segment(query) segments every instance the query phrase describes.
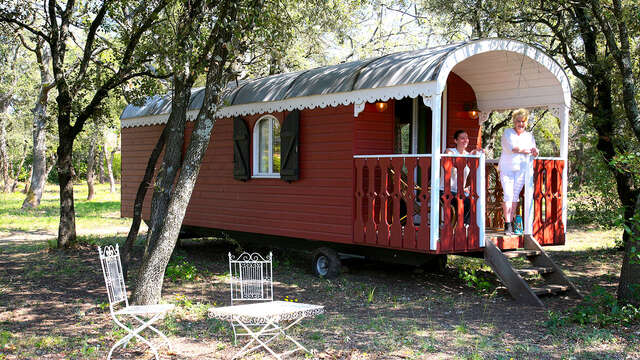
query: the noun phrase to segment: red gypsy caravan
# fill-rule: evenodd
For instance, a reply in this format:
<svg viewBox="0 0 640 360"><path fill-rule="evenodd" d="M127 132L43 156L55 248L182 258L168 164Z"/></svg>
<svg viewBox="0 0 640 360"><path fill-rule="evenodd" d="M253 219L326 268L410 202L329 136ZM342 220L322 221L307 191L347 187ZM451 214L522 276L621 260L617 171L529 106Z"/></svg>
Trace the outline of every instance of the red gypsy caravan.
<svg viewBox="0 0 640 360"><path fill-rule="evenodd" d="M541 306L538 295L565 292L580 295L540 246L565 244L566 216L568 124L571 95L569 81L561 66L538 48L512 39L485 39L414 51L396 53L376 58L234 83L225 95L225 105L220 111L183 224L184 231L203 234L219 231L266 245L314 249L313 270L322 277L338 276L341 254L354 254L383 260L417 264L444 265L447 254L482 255L518 301ZM468 132L470 143L481 147L481 125L490 112L520 108L546 108L561 121L560 156L530 160L521 201L524 235L502 236L496 232L503 227L497 160L485 159L485 155L444 154L458 128ZM134 199L151 151L168 118L170 96L154 96L141 107L129 105L122 114L122 217L132 217ZM466 185L462 176L458 177L458 188L468 187L469 221L463 222L464 197L451 193L451 176L455 169L460 174L467 171ZM202 105L203 89L193 92L188 115L192 120ZM546 286L531 288L522 276L540 273L547 281ZM525 269L515 269L508 259L523 256L533 265ZM188 123L184 142L189 140L192 123ZM149 219L149 197L142 217Z"/></svg>

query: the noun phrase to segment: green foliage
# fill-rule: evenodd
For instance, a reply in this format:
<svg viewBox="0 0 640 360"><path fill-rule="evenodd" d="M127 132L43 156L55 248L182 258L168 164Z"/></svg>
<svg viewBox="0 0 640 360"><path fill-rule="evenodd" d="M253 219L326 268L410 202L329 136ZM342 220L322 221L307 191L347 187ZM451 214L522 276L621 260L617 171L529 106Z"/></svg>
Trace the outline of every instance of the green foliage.
<svg viewBox="0 0 640 360"><path fill-rule="evenodd" d="M611 294L603 287L596 285L591 293L585 297L584 301L565 315L553 312L549 312L549 319L544 323L550 330L556 330L570 323L585 325L593 325L601 327L616 326L618 325L629 326L636 324L640 321L640 308L633 305L620 305L615 296Z"/></svg>
<svg viewBox="0 0 640 360"><path fill-rule="evenodd" d="M630 236L631 244L636 244L640 243L640 213L636 213L632 218L629 218L627 222L623 221L621 216L620 222L625 232ZM640 250L636 246L632 245L630 249L630 256L629 260L630 264L640 264ZM615 245L620 248L624 248L624 245L620 239L620 242Z"/></svg>
<svg viewBox="0 0 640 360"><path fill-rule="evenodd" d="M193 281L197 279L197 268L193 265L188 262L185 257L181 256L173 256L170 261L165 272L165 276L174 281Z"/></svg>
<svg viewBox="0 0 640 360"><path fill-rule="evenodd" d="M622 214L622 209L616 192L612 189L599 189L592 186L584 186L580 189L576 189L568 193L568 220L570 224L579 225L593 225L605 229L619 226L619 219Z"/></svg>
<svg viewBox="0 0 640 360"><path fill-rule="evenodd" d="M477 269L467 268L459 268L459 278L465 282L467 286L473 288L482 293L486 293L490 292L493 286L486 278L477 273Z"/></svg>
<svg viewBox="0 0 640 360"><path fill-rule="evenodd" d="M122 159L121 152L114 153L112 168L114 179L121 179L121 171Z"/></svg>

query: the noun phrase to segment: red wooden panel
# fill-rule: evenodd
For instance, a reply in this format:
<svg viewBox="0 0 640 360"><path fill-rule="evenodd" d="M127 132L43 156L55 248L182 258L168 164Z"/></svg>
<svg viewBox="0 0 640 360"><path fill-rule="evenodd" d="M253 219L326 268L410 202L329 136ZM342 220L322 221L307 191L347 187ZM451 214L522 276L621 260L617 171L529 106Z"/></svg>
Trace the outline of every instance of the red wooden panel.
<svg viewBox="0 0 640 360"><path fill-rule="evenodd" d="M416 241L416 229L414 220L415 212L416 192L408 189L416 189L416 184L415 179L417 166L418 166L416 158L405 158L405 165L407 169L407 187L408 191L406 191L401 195L406 205L406 217L404 229L404 236L402 239L402 247L408 249L414 249L418 248Z"/></svg>
<svg viewBox="0 0 640 360"><path fill-rule="evenodd" d="M562 191L562 177L564 166L564 160L546 160L534 159L534 204L533 237L542 245L561 245L565 243L565 232L564 225L562 221L562 202L564 201Z"/></svg>
<svg viewBox="0 0 640 360"><path fill-rule="evenodd" d="M278 179L254 179L244 182L234 180L232 174L233 169L232 124L231 119L220 119L216 122L209 147L206 152L198 179L183 224L231 230L255 232L273 235L291 236L323 241L350 242L354 241L353 202L345 199L353 197L353 145L354 123L352 105L302 111L300 125L300 158L301 176L299 181L286 183ZM138 181L141 177L150 152L162 129L162 125L123 129L123 185L128 184L123 191L122 216L130 216ZM261 115L252 115L245 118L251 131ZM282 112L273 114L281 122L286 113ZM189 129L194 123L188 123Z"/></svg>
<svg viewBox="0 0 640 360"><path fill-rule="evenodd" d="M478 120L470 119L464 106L475 103L476 101L476 96L471 86L459 76L452 72L447 79L447 112L446 147L455 147L453 140L454 133L458 130L463 130L467 132L469 136L469 148L481 147L480 125Z"/></svg>
<svg viewBox="0 0 640 360"><path fill-rule="evenodd" d="M464 252L479 249L479 229L476 219L476 209L477 199L479 198L477 186L477 171L479 164L479 158L450 157L449 156L441 158L441 167L443 182L443 191L442 191L440 208L441 220L440 241L438 249L439 252ZM464 201L466 196L464 191L466 184L469 191L469 224L465 227L464 220ZM451 191L451 178L454 168L458 175L456 179L458 191L455 195ZM464 180L464 173L466 167L470 171L465 184ZM453 205L455 212L451 210Z"/></svg>
<svg viewBox="0 0 640 360"><path fill-rule="evenodd" d="M451 207L451 200L454 196L451 192L451 180L453 165L453 158L449 157L443 157L441 160L442 169L441 167L443 188L442 193L440 196L440 221L441 225L440 234L439 251L450 251L454 249L455 245L453 241L453 235Z"/></svg>
<svg viewBox="0 0 640 360"><path fill-rule="evenodd" d="M377 231L378 239L377 244L384 247L389 247L390 228L390 224L388 220L389 212L389 204L390 194L388 190L390 185L389 180L389 176L390 162L389 158L381 158L379 161L379 166L381 170L380 174L379 195L379 214L378 233Z"/></svg>
<svg viewBox="0 0 640 360"><path fill-rule="evenodd" d="M430 174L432 163L430 157L425 157L423 158L419 158L418 162L420 177L420 186L422 190L419 193L418 197L420 205L420 223L416 235L416 248L419 250L423 250L428 251L430 248L430 230L428 222L429 216L430 193L428 185L430 184Z"/></svg>
<svg viewBox="0 0 640 360"><path fill-rule="evenodd" d="M366 209L363 210L363 205L365 197L363 179L363 175L365 160L363 159L355 159L354 164L354 170L355 174L354 177L356 185L354 195L355 193L355 207L356 215L354 220L353 235L354 242L359 243L364 243L365 228L364 225L365 224L363 215L366 211Z"/></svg>
<svg viewBox="0 0 640 360"><path fill-rule="evenodd" d="M392 190L390 195L392 200L391 217L392 215L390 246L397 248L401 248L403 244L402 234L403 235L401 220L400 215L401 210L402 188L402 177L401 177L403 165L403 158L397 157L391 160L390 168L392 171ZM413 228L412 222L413 220L410 212L408 210L405 219L406 228ZM408 190L414 187L407 186Z"/></svg>

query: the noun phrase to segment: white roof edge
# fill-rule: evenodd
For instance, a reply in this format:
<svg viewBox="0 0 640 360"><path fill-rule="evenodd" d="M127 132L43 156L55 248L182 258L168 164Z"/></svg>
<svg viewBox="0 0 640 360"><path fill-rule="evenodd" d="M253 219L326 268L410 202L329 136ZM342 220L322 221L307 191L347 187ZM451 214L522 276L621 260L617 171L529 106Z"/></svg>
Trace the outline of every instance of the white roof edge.
<svg viewBox="0 0 640 360"><path fill-rule="evenodd" d="M482 39L468 43L453 51L447 55L439 72L437 80L437 93L442 93L445 87L449 74L457 64L472 56L487 52L498 51L507 51L521 54L530 58L543 66L553 74L562 86L564 105L570 108L571 102L571 90L569 80L563 69L554 59L538 48L532 45L517 40L503 39Z"/></svg>
<svg viewBox="0 0 640 360"><path fill-rule="evenodd" d="M348 92L292 98L280 101L253 103L221 107L216 114L216 118L220 118L286 111L318 108L333 107L337 106L379 101L386 101L392 98L397 100L407 97L430 96L435 94L436 82L432 81L405 85L359 90ZM154 115L124 119L120 120L122 128L163 124L167 122L169 114ZM199 109L187 111L187 120L191 121L195 119Z"/></svg>

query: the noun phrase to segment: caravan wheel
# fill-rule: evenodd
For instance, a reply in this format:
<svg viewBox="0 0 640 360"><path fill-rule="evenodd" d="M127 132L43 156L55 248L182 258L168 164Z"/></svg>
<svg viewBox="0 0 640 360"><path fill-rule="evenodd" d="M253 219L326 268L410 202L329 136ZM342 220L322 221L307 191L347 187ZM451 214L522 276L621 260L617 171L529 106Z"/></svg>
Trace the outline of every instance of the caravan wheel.
<svg viewBox="0 0 640 360"><path fill-rule="evenodd" d="M318 249L314 251L313 256L312 269L314 274L322 278L332 279L338 276L340 272L341 265L340 260L337 253L333 250L329 248L324 247Z"/></svg>

